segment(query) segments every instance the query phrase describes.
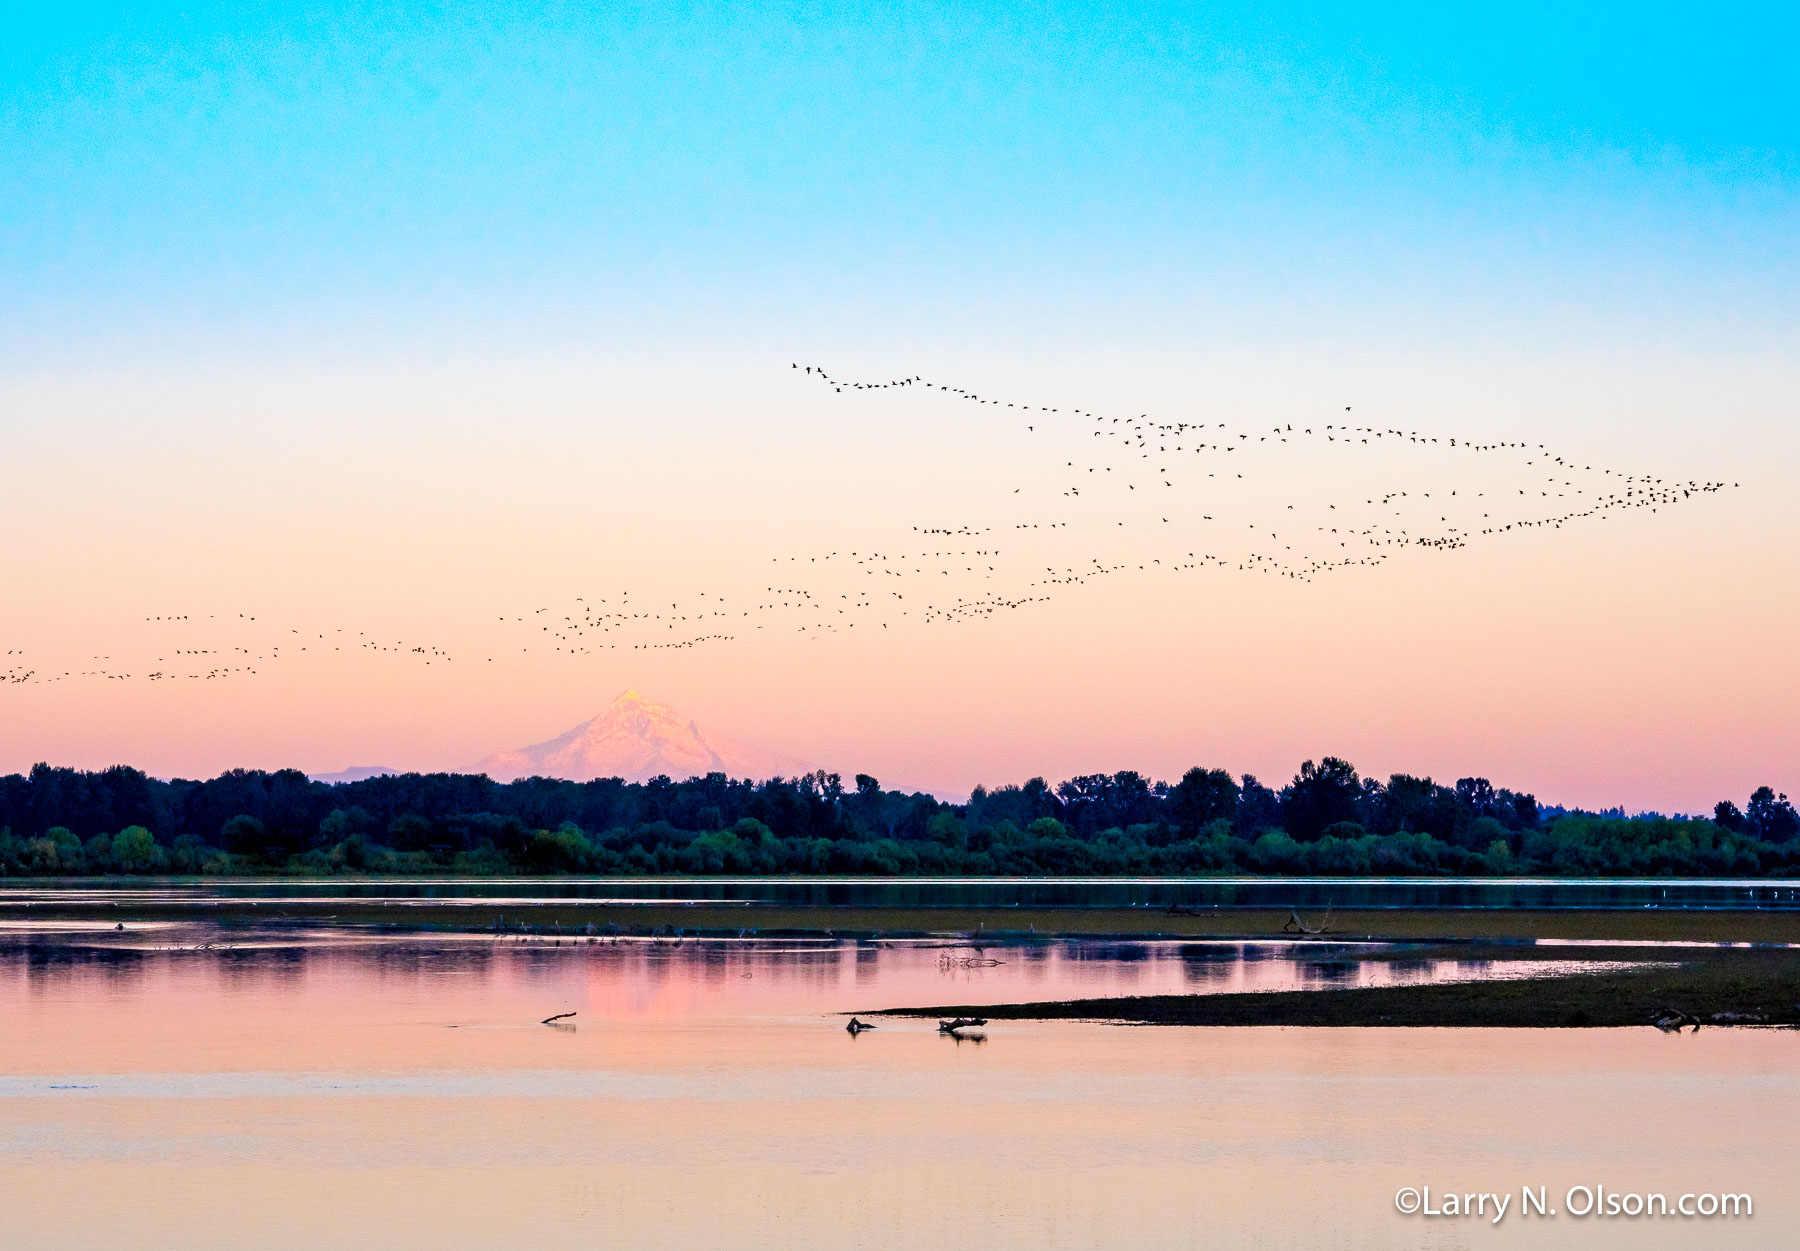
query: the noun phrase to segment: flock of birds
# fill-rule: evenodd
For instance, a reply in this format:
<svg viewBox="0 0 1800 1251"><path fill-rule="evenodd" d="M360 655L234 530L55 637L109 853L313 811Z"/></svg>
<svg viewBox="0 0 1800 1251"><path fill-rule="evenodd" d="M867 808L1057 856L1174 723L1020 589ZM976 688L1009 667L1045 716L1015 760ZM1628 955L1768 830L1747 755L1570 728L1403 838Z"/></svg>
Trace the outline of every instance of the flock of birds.
<svg viewBox="0 0 1800 1251"><path fill-rule="evenodd" d="M915 389L950 401L1015 410L1027 438L1050 439L1063 448L1054 494L1069 503L1058 517L1014 518L1004 524L1012 532L1080 531L1097 539L1111 531L1134 529L1133 553L1043 565L1004 593L992 592L928 606L926 620L965 620L1042 602L1063 589L1117 574L1229 570L1310 583L1334 572L1380 565L1404 550L1456 551L1481 538L1567 526L1645 507L1653 512L1726 489L1724 481L1676 481L1578 462L1539 443L1511 440L1476 440L1358 422L1354 418L1248 427L1217 421L1173 421L1008 400L916 375L882 381L852 381L796 361L790 369L839 395ZM1364 473L1381 471L1389 462L1368 456L1389 447L1469 458L1479 466L1474 486L1373 490L1332 500L1322 489L1302 492L1263 522L1228 521L1222 499L1284 447L1311 452L1326 483L1343 488L1349 464ZM988 534L994 528L965 526L931 533ZM1067 553L1069 535L1056 535L1055 556Z"/></svg>
<svg viewBox="0 0 1800 1251"><path fill-rule="evenodd" d="M900 391L1017 414L1016 430L1043 471L995 489L984 520L963 517L896 530L891 544L771 556L764 576L680 598L623 591L497 616L474 663L489 664L514 656L584 657L606 652L683 650L735 642L759 632L817 639L836 633L970 622L1038 606L1105 578L1221 571L1311 583L1331 575L1383 564L1402 552L1452 552L1505 535L1566 527L1639 509L1658 511L1725 490L1724 481L1671 480L1583 463L1533 442L1472 440L1358 421L1349 405L1329 421L1243 426L1220 421L1172 420L1012 401L916 375L884 381L851 381L795 361L794 373L845 398ZM41 671L20 648L0 654L0 684L47 684L80 679L215 682L256 675L285 660L350 652L433 665L460 663L450 650L420 639L394 640L342 627L304 629L243 613L146 616L143 623L156 629L141 664L95 655L82 664ZM1244 498L1282 456L1307 458L1317 487L1289 470L1292 497L1270 505L1267 491ZM1434 483L1352 487L1362 478L1418 470L1404 459L1430 455ZM1473 467L1472 478L1454 480L1442 467L1446 456Z"/></svg>
<svg viewBox="0 0 1800 1251"><path fill-rule="evenodd" d="M139 678L148 682L213 682L235 677L256 675L262 667L306 653L325 654L352 651L416 656L426 664L449 662L451 655L437 646L381 641L359 631L352 639L341 626L328 635L323 632L304 634L291 626L279 642L264 638L250 645L232 644L203 647L169 646L167 635L154 650L163 653L147 659L140 673L112 667L116 662L111 655L92 655L87 662L93 667L44 672L27 663L25 649L7 650L7 667L0 671L0 684L53 684L87 677L117 682ZM208 622L227 627L233 622L255 625L256 616L239 612L234 618L223 614L147 616L142 619L146 624ZM292 638L305 638L306 642L293 643Z"/></svg>

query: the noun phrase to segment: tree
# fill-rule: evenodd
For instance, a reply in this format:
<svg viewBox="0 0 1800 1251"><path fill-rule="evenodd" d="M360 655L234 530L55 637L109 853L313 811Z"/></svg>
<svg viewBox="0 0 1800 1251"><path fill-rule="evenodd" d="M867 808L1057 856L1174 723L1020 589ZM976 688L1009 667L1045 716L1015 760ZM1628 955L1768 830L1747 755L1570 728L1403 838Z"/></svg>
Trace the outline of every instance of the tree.
<svg viewBox="0 0 1800 1251"><path fill-rule="evenodd" d="M1777 796L1771 787L1763 786L1753 794L1745 810L1743 827L1745 832L1765 842L1786 842L1800 834L1800 819L1785 793Z"/></svg>
<svg viewBox="0 0 1800 1251"><path fill-rule="evenodd" d="M1080 776L1067 780L1056 791L1062 801L1068 822L1081 835L1090 836L1101 830L1151 821L1158 816L1156 795L1146 778L1133 771L1123 771L1112 775L1101 774Z"/></svg>
<svg viewBox="0 0 1800 1251"><path fill-rule="evenodd" d="M1244 774L1239 801L1233 820L1239 834L1250 839L1264 831L1278 826L1280 822L1279 798L1272 789L1261 784L1254 775Z"/></svg>
<svg viewBox="0 0 1800 1251"><path fill-rule="evenodd" d="M353 807L349 809L334 808L319 824L320 839L325 846L334 845L356 833L366 833L372 828L373 822L369 813L361 807Z"/></svg>
<svg viewBox="0 0 1800 1251"><path fill-rule="evenodd" d="M608 872L1182 873L1254 868L1328 873L1426 871L1573 874L1785 874L1800 864L1800 817L1789 799L1764 786L1746 806L1720 803L1711 822L1554 811L1546 824L1533 797L1468 777L1454 789L1400 773L1377 785L1339 758L1307 763L1280 796L1250 776L1192 768L1172 787L1132 771L974 789L966 804L944 803L926 793L885 792L873 775L857 774L851 790L829 772L756 782L723 774L632 783L616 778L581 783L541 777L501 784L475 774L398 775L327 786L293 772L232 771L209 781L161 780L125 768L96 772L40 766L25 774L0 775L0 873L227 872L250 861L308 873L338 869L502 873L528 867ZM1258 840L1285 821L1292 834Z"/></svg>
<svg viewBox="0 0 1800 1251"><path fill-rule="evenodd" d="M1355 822L1358 818L1358 802L1363 794L1362 784L1353 766L1340 758L1327 757L1317 764L1307 760L1293 780L1281 793L1281 814L1286 831L1298 840L1310 841L1318 838L1326 827L1341 822Z"/></svg>
<svg viewBox="0 0 1800 1251"><path fill-rule="evenodd" d="M183 874L192 874L200 871L206 858L207 848L198 838L191 834L181 834L174 839L170 854L171 866L175 872Z"/></svg>
<svg viewBox="0 0 1800 1251"><path fill-rule="evenodd" d="M224 822L220 830L221 842L227 851L237 854L257 854L263 851L267 844L267 830L262 821L251 815L240 813Z"/></svg>
<svg viewBox="0 0 1800 1251"><path fill-rule="evenodd" d="M538 830L526 848L526 859L529 866L538 871L578 871L586 867L592 855L592 846L583 831L569 823L554 831ZM730 838L729 833L710 836L716 838Z"/></svg>
<svg viewBox="0 0 1800 1251"><path fill-rule="evenodd" d="M1455 793L1434 783L1430 777L1420 778L1404 774L1393 774L1390 778L1376 805L1375 829L1383 834L1404 831L1429 833L1438 838L1448 838L1455 832L1460 808Z"/></svg>
<svg viewBox="0 0 1800 1251"><path fill-rule="evenodd" d="M112 848L114 857L127 872L142 872L151 867L157 848L156 840L148 829L139 825L133 825L122 831L114 838Z"/></svg>
<svg viewBox="0 0 1800 1251"><path fill-rule="evenodd" d="M1169 794L1169 809L1174 822L1184 833L1191 835L1215 820L1228 819L1234 815L1240 798L1241 789L1229 773L1221 769L1205 770L1197 767L1189 770Z"/></svg>
<svg viewBox="0 0 1800 1251"><path fill-rule="evenodd" d="M952 808L946 807L933 816L927 823L927 833L930 841L950 847L961 848L967 846L967 834L964 824Z"/></svg>
<svg viewBox="0 0 1800 1251"><path fill-rule="evenodd" d="M836 805L842 797L841 775L820 769L801 777L799 781L803 788L817 795L821 801L829 805Z"/></svg>
<svg viewBox="0 0 1800 1251"><path fill-rule="evenodd" d="M1527 830L1535 829L1539 822L1539 805L1534 795L1529 793L1515 793L1512 797L1513 818L1518 828Z"/></svg>
<svg viewBox="0 0 1800 1251"><path fill-rule="evenodd" d="M414 813L406 813L397 817L389 823L388 833L392 846L401 850L421 850L429 846L433 839L433 826L429 819Z"/></svg>
<svg viewBox="0 0 1800 1251"><path fill-rule="evenodd" d="M1455 787L1456 798L1471 819L1495 815L1498 804L1496 791L1487 778L1464 778L1458 780Z"/></svg>

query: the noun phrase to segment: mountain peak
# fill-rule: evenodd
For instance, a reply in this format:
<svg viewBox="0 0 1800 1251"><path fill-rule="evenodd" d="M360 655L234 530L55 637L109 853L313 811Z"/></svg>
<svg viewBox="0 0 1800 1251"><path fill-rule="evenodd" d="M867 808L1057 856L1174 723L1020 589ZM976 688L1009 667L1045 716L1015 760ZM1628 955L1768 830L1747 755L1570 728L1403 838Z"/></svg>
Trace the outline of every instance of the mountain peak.
<svg viewBox="0 0 1800 1251"><path fill-rule="evenodd" d="M638 783L663 774L680 780L719 771L733 777L763 780L776 775L791 776L809 771L812 766L794 757L708 732L671 708L628 688L615 698L605 711L554 739L515 750L498 752L475 766L499 782L537 775L582 781L614 776Z"/></svg>
<svg viewBox="0 0 1800 1251"><path fill-rule="evenodd" d="M332 785L357 782L379 777L398 775L402 771L388 766L354 766L337 772L313 774L307 775L310 781Z"/></svg>

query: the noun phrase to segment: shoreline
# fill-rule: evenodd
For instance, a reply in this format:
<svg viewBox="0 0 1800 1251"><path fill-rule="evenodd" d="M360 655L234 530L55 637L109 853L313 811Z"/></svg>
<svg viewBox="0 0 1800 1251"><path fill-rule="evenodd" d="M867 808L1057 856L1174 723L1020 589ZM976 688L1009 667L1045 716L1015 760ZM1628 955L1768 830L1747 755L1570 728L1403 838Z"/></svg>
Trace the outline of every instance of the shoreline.
<svg viewBox="0 0 1800 1251"><path fill-rule="evenodd" d="M303 897L113 900L43 898L21 902L0 897L0 920L212 921L225 924L281 922L490 932L502 915L508 928L617 928L624 932L676 926L692 934L783 933L855 938L945 937L998 942L1078 938L1339 942L1620 941L1775 944L1800 944L1800 910L1439 908L1336 909L1328 932L1302 937L1283 931L1291 913L1287 907L1216 907L1173 912L1161 907L919 907L658 901L638 903L580 900L307 899ZM1301 916L1311 924L1322 915L1303 909Z"/></svg>

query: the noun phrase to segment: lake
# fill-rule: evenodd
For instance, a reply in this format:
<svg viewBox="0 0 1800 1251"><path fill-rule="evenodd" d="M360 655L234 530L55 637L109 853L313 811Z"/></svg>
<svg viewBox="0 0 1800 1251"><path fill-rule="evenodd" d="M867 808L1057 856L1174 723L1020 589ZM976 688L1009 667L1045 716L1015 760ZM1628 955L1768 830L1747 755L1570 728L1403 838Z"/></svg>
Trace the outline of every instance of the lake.
<svg viewBox="0 0 1800 1251"><path fill-rule="evenodd" d="M1133 994L1380 984L1516 974L1515 962L1413 957L1393 944L1070 940L971 945L941 940L581 938L376 931L305 924L18 920L0 934L0 1206L9 1245L37 1248L413 1247L441 1249L530 1244L623 1247L1782 1247L1800 1238L1790 1174L1800 1151L1800 1037L1791 1031L1187 1029L1005 1021L962 1041L905 1018L852 1038L840 1013L901 1006ZM1575 1185L1624 1192L1749 1192L1751 1219L1576 1218L1561 1209ZM1402 1186L1511 1195L1503 1220L1399 1214L1394 1195ZM1544 1187L1557 1217L1517 1214L1521 1186Z"/></svg>

